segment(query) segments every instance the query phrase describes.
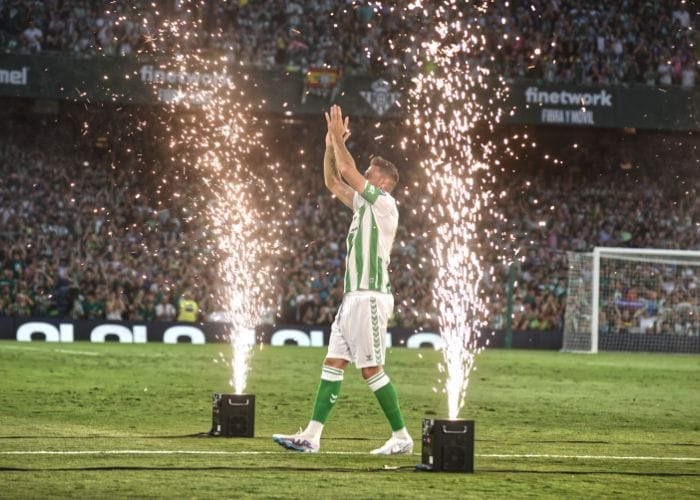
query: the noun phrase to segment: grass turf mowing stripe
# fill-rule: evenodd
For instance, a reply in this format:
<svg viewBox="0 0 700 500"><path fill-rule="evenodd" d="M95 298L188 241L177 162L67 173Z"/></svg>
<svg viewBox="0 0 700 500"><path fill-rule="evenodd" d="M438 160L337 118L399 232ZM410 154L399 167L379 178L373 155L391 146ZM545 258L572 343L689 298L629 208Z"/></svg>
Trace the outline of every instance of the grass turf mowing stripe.
<svg viewBox="0 0 700 500"><path fill-rule="evenodd" d="M69 450L65 451L59 450L36 450L16 451L0 451L0 455L97 455L101 454L108 455L175 455L179 454L186 455L264 455L287 454L287 451L237 451L195 450ZM616 456L594 455L570 455L548 454L476 454L475 457L488 458L501 458L505 459L518 458L572 459L591 460L634 460L657 461L684 461L691 462L700 461L700 457L665 457L643 456ZM336 455L368 455L364 452L338 451L334 452L320 452L321 454Z"/></svg>
<svg viewBox="0 0 700 500"><path fill-rule="evenodd" d="M6 349L28 351L51 353L57 353L74 355L85 356L102 356L99 352L69 349L53 348L48 350L42 346L24 346L2 345L0 349Z"/></svg>

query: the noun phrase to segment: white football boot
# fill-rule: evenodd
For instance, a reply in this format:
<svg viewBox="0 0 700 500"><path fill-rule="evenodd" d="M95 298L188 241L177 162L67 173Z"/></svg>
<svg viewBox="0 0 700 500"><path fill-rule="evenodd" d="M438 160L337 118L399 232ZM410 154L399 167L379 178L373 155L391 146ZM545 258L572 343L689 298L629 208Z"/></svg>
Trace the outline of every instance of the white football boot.
<svg viewBox="0 0 700 500"><path fill-rule="evenodd" d="M413 441L409 435L408 439L401 439L393 436L381 447L370 451L370 454L377 455L411 454L413 451Z"/></svg>
<svg viewBox="0 0 700 500"><path fill-rule="evenodd" d="M300 452L311 453L317 453L320 448L319 442L313 440L301 432L294 435L273 434L272 438L273 441L287 449Z"/></svg>

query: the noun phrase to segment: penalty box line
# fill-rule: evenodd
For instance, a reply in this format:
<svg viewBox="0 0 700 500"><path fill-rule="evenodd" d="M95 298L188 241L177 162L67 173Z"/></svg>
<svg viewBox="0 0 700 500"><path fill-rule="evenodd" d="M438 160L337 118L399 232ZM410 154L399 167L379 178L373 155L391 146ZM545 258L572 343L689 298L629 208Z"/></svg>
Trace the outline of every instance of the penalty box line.
<svg viewBox="0 0 700 500"><path fill-rule="evenodd" d="M267 455L290 454L290 451L234 451L200 450L29 450L25 451L18 450L14 451L0 451L0 455L8 456L31 455L160 455L218 455L222 456L251 455ZM526 459L564 459L597 460L640 461L662 461L695 462L700 461L700 457L672 457L585 455L537 454L475 454L476 457L484 458L511 459L521 458ZM339 451L326 451L319 454L332 455L367 455L367 452Z"/></svg>

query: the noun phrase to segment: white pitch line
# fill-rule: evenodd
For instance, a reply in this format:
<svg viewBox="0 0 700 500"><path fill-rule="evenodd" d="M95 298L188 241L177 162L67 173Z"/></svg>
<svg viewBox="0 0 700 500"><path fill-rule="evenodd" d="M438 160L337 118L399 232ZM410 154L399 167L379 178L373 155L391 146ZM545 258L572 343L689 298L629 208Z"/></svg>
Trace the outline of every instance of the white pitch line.
<svg viewBox="0 0 700 500"><path fill-rule="evenodd" d="M246 455L273 455L290 453L285 451L228 451L206 450L30 450L28 451L0 451L0 455L221 455L225 456ZM680 461L693 462L700 461L700 457L665 457L643 456L615 456L593 455L567 455L545 454L476 454L475 456L483 458L501 458L505 459L518 458L572 459L591 460L652 461ZM319 452L328 455L366 455L366 452L337 451Z"/></svg>
<svg viewBox="0 0 700 500"><path fill-rule="evenodd" d="M77 355L94 356L100 356L101 354L97 352L88 351L84 351L65 349L53 349L53 353L54 352Z"/></svg>
<svg viewBox="0 0 700 500"><path fill-rule="evenodd" d="M544 454L483 454L475 456L491 458L541 458L564 459L581 459L604 460L632 460L665 461L700 461L700 457L663 457L641 456L612 456L590 455L566 455Z"/></svg>
<svg viewBox="0 0 700 500"><path fill-rule="evenodd" d="M29 451L0 451L0 455L179 455L223 455L227 456L236 455L269 455L290 453L282 450L278 451L226 451L204 450L71 450L67 451L53 450L33 450ZM320 452L324 454L349 455L365 455L365 452L334 452Z"/></svg>

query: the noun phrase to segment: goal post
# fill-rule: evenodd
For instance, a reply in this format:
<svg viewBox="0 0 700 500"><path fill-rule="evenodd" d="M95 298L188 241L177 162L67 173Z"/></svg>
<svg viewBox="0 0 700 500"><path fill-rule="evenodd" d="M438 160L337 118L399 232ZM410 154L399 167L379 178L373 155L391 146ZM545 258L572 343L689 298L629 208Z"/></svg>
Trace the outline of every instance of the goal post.
<svg viewBox="0 0 700 500"><path fill-rule="evenodd" d="M568 252L568 283L563 340L563 351L596 353L601 350L700 353L700 251L597 247L590 253Z"/></svg>

